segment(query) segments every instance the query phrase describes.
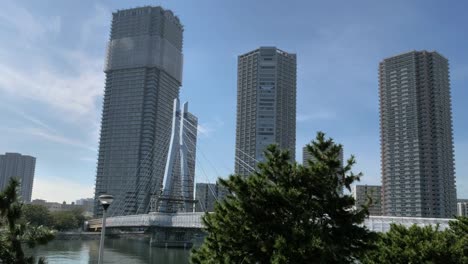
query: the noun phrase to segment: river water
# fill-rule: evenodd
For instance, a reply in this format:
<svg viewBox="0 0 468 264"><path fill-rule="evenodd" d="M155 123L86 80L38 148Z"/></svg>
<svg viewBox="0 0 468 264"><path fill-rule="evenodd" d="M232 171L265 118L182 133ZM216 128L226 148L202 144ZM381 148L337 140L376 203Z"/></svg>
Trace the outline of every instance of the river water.
<svg viewBox="0 0 468 264"><path fill-rule="evenodd" d="M172 263L176 264L189 263L190 250L178 249L166 249L151 247L146 243L134 240L116 239L106 239L104 254L104 263L121 263L142 264L150 263L161 264ZM54 240L43 246L39 246L26 253L36 256L45 256L48 264L59 263L81 264L98 263L99 240L86 240L82 241L76 240Z"/></svg>

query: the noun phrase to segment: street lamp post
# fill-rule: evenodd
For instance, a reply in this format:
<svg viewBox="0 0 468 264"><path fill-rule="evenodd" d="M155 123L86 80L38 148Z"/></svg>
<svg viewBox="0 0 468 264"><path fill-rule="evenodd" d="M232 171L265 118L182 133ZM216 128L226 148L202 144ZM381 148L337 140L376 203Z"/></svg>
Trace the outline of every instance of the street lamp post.
<svg viewBox="0 0 468 264"><path fill-rule="evenodd" d="M103 260L104 242L105 237L106 219L106 215L107 209L113 201L114 197L111 195L104 194L104 195L99 196L99 200L104 210L103 211L102 223L101 234L99 252L98 264L102 264Z"/></svg>

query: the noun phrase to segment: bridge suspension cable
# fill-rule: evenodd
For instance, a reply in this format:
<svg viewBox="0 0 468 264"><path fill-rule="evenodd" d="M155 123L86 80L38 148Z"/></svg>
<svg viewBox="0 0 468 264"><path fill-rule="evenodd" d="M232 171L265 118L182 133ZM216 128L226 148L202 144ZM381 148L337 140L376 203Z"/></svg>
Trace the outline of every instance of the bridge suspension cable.
<svg viewBox="0 0 468 264"><path fill-rule="evenodd" d="M199 150L203 158L212 166L216 173L218 173L216 168L206 156L201 147L197 147L197 152ZM245 164L245 165L242 164L239 165L243 166L245 170L246 169L251 172L254 172L255 170L254 168L244 161L238 157L235 158L239 160L239 161ZM218 202L219 201L217 196L212 189L210 183L208 186L212 194L215 198ZM204 174L206 179L207 179L207 182L211 182L208 179L207 175L200 163L200 168ZM259 161L245 153L246 156L258 162ZM199 129L190 124L192 127L193 128L197 129L200 133L201 132ZM242 153L243 151L239 149ZM194 143L192 142L191 142L192 144ZM247 165L248 166L248 167L245 166Z"/></svg>
<svg viewBox="0 0 468 264"><path fill-rule="evenodd" d="M206 173L203 166L202 166L200 161L195 159L196 164L198 164L200 169L203 173L205 177L205 181L206 179L208 183L210 183L210 182ZM185 134L185 138L186 136L188 139L187 141L194 146L195 146L194 149L199 149L202 154L203 154L202 156L204 156L203 152L202 151L200 147L197 148L197 147L193 141ZM212 189L211 185L209 184L208 185L207 185L211 193L216 200L217 202L218 200L218 198L214 191ZM195 157L195 153L191 153L191 151L188 151L192 156L193 159Z"/></svg>
<svg viewBox="0 0 468 264"><path fill-rule="evenodd" d="M260 161L250 155L239 148L236 147L236 151L239 151L243 153L241 154L245 154L244 155L257 163L261 162ZM188 124L194 128L200 133L203 134L206 134L204 133L192 124ZM207 159L207 160L210 164L212 162ZM235 156L240 159L236 154ZM217 168L213 166L214 170L215 169ZM202 154L204 157L203 151ZM244 162L245 164L245 161Z"/></svg>
<svg viewBox="0 0 468 264"><path fill-rule="evenodd" d="M201 154L202 157L212 166L216 173L217 173L217 169L216 168L206 156L202 149L199 147L196 149L199 150ZM239 157L235 157L238 159L242 162L246 164L248 167L244 166L246 165L240 164L240 165L251 172L254 172L255 170L253 167L246 163L241 159ZM208 186L213 196L215 197L216 201L220 201L219 200L217 196L212 189L210 184L208 184ZM208 182L209 182L207 175L200 163L200 168L204 174ZM253 159L253 158L249 156L249 157ZM258 162L258 161L254 159L254 160ZM189 142L192 143L193 145L193 142Z"/></svg>

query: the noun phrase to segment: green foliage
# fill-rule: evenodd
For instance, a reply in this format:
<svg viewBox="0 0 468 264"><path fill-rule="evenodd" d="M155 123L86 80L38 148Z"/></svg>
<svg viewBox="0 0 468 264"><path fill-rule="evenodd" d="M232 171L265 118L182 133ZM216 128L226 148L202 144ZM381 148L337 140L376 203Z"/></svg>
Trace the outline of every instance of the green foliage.
<svg viewBox="0 0 468 264"><path fill-rule="evenodd" d="M380 234L375 249L368 252L362 263L432 263L448 264L453 263L468 263L468 218L458 218L457 221L451 221L449 229L442 231L437 227L428 226L422 227L414 225L409 228L399 225L392 225L389 232Z"/></svg>
<svg viewBox="0 0 468 264"><path fill-rule="evenodd" d="M221 202L216 205L214 213L207 213L203 218L205 228L208 234L202 246L192 252L191 263L352 263L371 246L375 235L360 225L368 214L366 208L353 210L354 200L351 196L340 194L343 187L350 189L350 185L359 178L362 174L352 174L351 169L355 162L352 156L342 168L338 155L342 147L334 143L332 139L325 139L324 133L318 133L317 138L308 148L314 159L309 161L309 166L304 166L291 162L289 154L281 150L275 145L269 146L265 152L266 161L258 164L258 169L248 177L237 175L230 176L228 180L220 179L220 183L229 190L230 194Z"/></svg>
<svg viewBox="0 0 468 264"><path fill-rule="evenodd" d="M454 258L460 263L468 263L468 217L457 217L457 221L453 221L449 222L450 229L447 230L448 233L451 239L450 241L451 245L451 252Z"/></svg>
<svg viewBox="0 0 468 264"><path fill-rule="evenodd" d="M26 222L28 222L32 225L37 226L45 226L52 227L52 218L46 206L40 205L31 204L27 204L23 206L23 216Z"/></svg>
<svg viewBox="0 0 468 264"><path fill-rule="evenodd" d="M22 220L22 215L23 203L19 201L18 194L19 182L15 178L11 178L9 183L3 192L0 193L0 215L2 219L0 229L0 263L15 263L19 264L34 263L34 257L25 257L22 247L23 242L31 248L39 244L44 244L53 239L53 233L48 229L42 226L33 226ZM38 263L44 263L44 259L40 258Z"/></svg>
<svg viewBox="0 0 468 264"><path fill-rule="evenodd" d="M409 228L399 225L392 225L389 232L381 234L378 242L377 243L378 248L374 251L369 252L366 261L363 263L443 263L451 258L448 245L446 242L446 237L444 233L439 231L437 227L435 228L431 226L420 227L415 225Z"/></svg>
<svg viewBox="0 0 468 264"><path fill-rule="evenodd" d="M74 213L70 211L57 211L59 212L55 212L51 213L51 214L53 221L53 228L59 231L65 231L75 229L78 227L78 221Z"/></svg>
<svg viewBox="0 0 468 264"><path fill-rule="evenodd" d="M28 204L23 207L24 220L34 226L44 226L60 231L64 231L76 229L81 227L86 219L83 214L84 210L81 208L76 208L68 211L50 212L48 210L44 205L38 205Z"/></svg>
<svg viewBox="0 0 468 264"><path fill-rule="evenodd" d="M84 210L81 208L77 208L67 211L63 211L53 212L50 214L52 219L52 227L57 230L62 231L77 229L82 227L84 222L86 218L83 214Z"/></svg>
<svg viewBox="0 0 468 264"><path fill-rule="evenodd" d="M75 219L76 227L74 228L79 228L83 226L84 222L88 219L84 216L84 209L82 208L74 208L76 209L72 209L71 212L73 215Z"/></svg>

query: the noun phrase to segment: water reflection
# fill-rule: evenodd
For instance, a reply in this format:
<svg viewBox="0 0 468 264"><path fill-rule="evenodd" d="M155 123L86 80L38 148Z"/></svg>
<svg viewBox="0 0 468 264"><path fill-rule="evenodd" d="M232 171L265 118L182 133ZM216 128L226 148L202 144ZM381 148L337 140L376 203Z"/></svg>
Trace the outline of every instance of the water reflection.
<svg viewBox="0 0 468 264"><path fill-rule="evenodd" d="M189 263L188 258L191 251L180 249L165 249L150 247L146 243L138 241L119 239L108 239L105 244L104 259L104 263L130 263L135 264L158 263L164 264L167 263L172 263L176 264ZM47 258L47 262L51 264L56 263L84 264L93 263L97 263L99 246L99 241L95 240L87 241L71 241L53 241L46 245L37 248L29 252L37 256L43 256Z"/></svg>

